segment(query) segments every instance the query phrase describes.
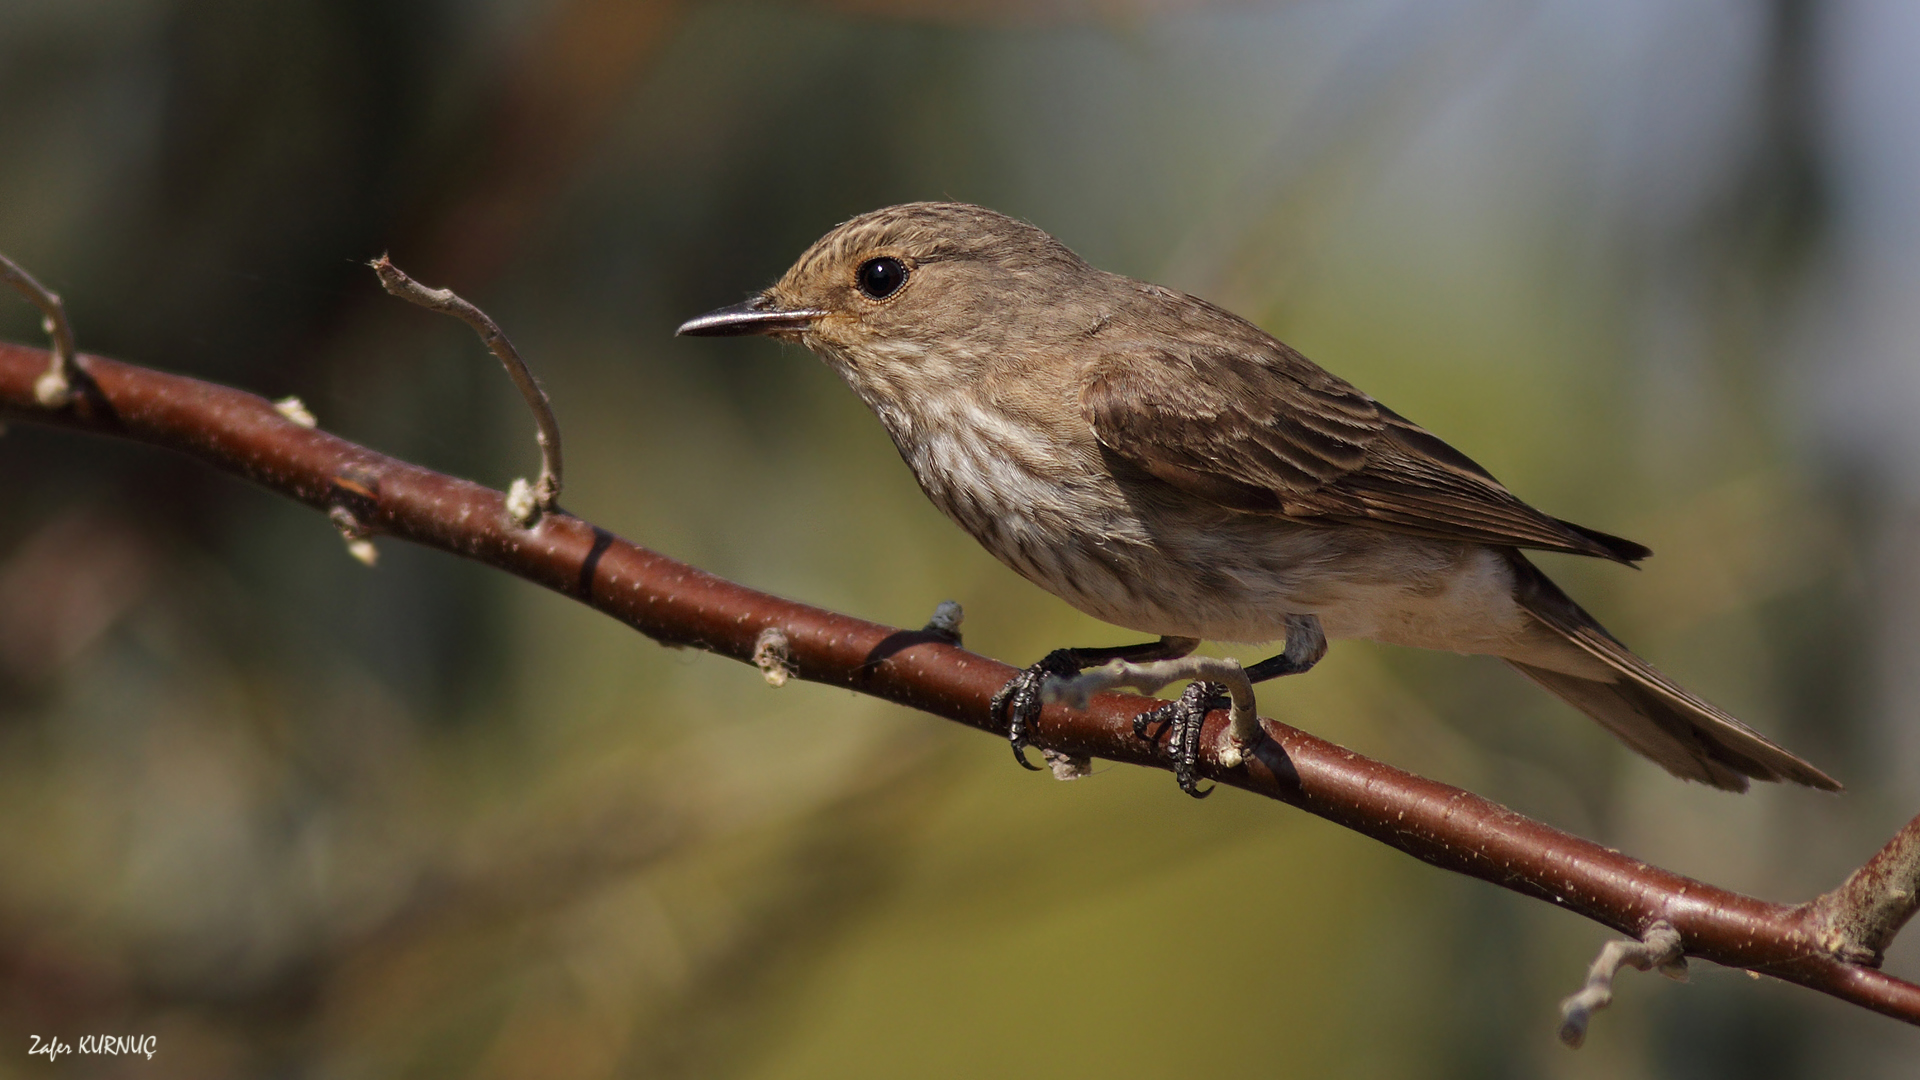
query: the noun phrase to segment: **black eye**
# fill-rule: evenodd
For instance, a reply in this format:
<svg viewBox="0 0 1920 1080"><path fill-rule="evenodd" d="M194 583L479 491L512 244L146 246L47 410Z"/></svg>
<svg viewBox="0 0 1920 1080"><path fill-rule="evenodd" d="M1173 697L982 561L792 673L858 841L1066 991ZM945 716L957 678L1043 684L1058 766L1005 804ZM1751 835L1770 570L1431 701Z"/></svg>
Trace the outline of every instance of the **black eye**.
<svg viewBox="0 0 1920 1080"><path fill-rule="evenodd" d="M892 257L879 257L867 261L860 266L857 272L858 287L867 297L878 300L888 298L903 285L907 275L907 269L901 261Z"/></svg>

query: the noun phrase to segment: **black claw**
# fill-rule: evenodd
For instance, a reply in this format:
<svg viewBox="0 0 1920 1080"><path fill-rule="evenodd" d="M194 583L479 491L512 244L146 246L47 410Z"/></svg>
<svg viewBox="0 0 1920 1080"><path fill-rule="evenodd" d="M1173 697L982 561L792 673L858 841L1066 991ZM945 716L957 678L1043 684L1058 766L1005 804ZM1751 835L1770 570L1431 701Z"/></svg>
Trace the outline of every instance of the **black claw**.
<svg viewBox="0 0 1920 1080"><path fill-rule="evenodd" d="M1053 652L1012 679L996 693L990 704L990 716L996 724L1005 724L1014 756L1021 766L1030 771L1045 771L1043 767L1034 765L1024 756L1024 750L1029 744L1027 731L1042 709L1041 688L1048 677L1078 675L1082 666L1074 650L1062 649Z"/></svg>
<svg viewBox="0 0 1920 1080"><path fill-rule="evenodd" d="M1219 684L1196 681L1188 686L1177 699L1134 719L1134 729L1137 736L1157 740L1162 733L1168 734L1168 750L1174 761L1174 772L1177 784L1183 792L1195 798L1206 798L1214 788L1199 789L1197 770L1200 742L1206 716L1225 696L1225 688ZM1150 732L1150 728L1158 722L1160 730Z"/></svg>
<svg viewBox="0 0 1920 1080"><path fill-rule="evenodd" d="M1202 790L1197 787L1198 779L1191 770L1185 767L1176 767L1176 781L1184 793L1195 799L1203 799L1211 795L1214 790L1214 785Z"/></svg>

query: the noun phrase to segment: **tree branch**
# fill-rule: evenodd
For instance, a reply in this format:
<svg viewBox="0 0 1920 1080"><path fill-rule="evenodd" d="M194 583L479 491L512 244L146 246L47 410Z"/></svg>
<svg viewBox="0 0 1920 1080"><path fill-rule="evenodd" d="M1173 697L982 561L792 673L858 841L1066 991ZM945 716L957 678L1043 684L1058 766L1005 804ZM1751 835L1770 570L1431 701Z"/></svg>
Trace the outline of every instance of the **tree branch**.
<svg viewBox="0 0 1920 1080"><path fill-rule="evenodd" d="M960 649L939 627L907 632L759 593L635 545L565 512L544 513L530 528L515 522L501 493L391 458L297 422L257 395L90 356L77 357L69 402L50 409L35 396L34 383L50 366L45 350L0 343L0 416L132 439L177 450L355 524L362 534L386 534L478 560L587 604L664 643L692 646L812 681L845 687L993 732L987 702L1016 669ZM1676 932L1683 955L1770 975L1920 1025L1920 988L1870 966L1913 910L1920 887L1920 818L1838 890L1797 908L1747 897L1657 868L1522 816L1473 794L1393 768L1269 719L1262 722L1271 738L1232 769L1207 750L1200 774L1305 810L1436 865L1563 907L1642 941L1662 922ZM1034 743L1061 753L1169 769L1163 748L1134 736L1133 717L1153 704L1140 696L1097 694L1083 712L1051 704L1034 727ZM1226 712L1215 712L1202 745L1216 748Z"/></svg>

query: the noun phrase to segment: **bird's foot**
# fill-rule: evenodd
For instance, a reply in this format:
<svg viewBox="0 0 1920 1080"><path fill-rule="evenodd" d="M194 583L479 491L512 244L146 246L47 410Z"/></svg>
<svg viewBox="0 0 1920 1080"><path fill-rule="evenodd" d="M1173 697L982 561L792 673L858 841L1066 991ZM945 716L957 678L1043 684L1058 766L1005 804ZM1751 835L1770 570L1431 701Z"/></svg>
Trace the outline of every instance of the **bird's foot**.
<svg viewBox="0 0 1920 1080"><path fill-rule="evenodd" d="M1005 723L1013 755L1022 767L1032 771L1042 771L1041 767L1030 762L1024 754L1030 728L1043 708L1043 688L1049 679L1059 679L1078 675L1084 664L1074 649L1057 649L1023 671L996 693L990 704L990 715L996 723Z"/></svg>
<svg viewBox="0 0 1920 1080"><path fill-rule="evenodd" d="M1162 734L1167 734L1169 752L1174 759L1175 778L1181 790L1194 798L1205 798L1213 789L1198 790L1197 766L1202 731L1206 717L1211 709L1232 703L1226 686L1216 682L1196 681L1189 684L1178 698L1154 710L1138 715L1134 721L1134 733L1141 738L1157 741Z"/></svg>
<svg viewBox="0 0 1920 1080"><path fill-rule="evenodd" d="M1231 659L1200 656L1188 656L1149 663L1112 662L1074 677L1049 682L1042 690L1048 700L1063 700L1083 708L1094 692L1125 686L1152 693L1175 681L1194 680L1177 700L1136 718L1135 731L1144 738L1154 723L1163 725L1152 737L1167 733L1181 789L1192 796L1205 797L1195 786L1203 722L1210 709L1222 703L1230 706L1230 722L1215 750L1219 764L1230 769L1241 765L1266 736L1256 713L1252 685L1246 670Z"/></svg>

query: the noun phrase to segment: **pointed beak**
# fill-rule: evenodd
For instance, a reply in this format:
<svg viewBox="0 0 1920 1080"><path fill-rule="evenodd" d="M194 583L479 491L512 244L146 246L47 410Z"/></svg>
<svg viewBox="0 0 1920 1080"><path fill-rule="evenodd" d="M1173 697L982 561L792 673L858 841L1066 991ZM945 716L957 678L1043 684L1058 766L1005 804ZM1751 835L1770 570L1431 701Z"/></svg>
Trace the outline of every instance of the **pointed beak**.
<svg viewBox="0 0 1920 1080"><path fill-rule="evenodd" d="M775 334L785 331L803 330L826 313L810 309L791 309L779 307L764 293L743 303L721 308L686 321L675 331L678 336L737 336L753 334Z"/></svg>

